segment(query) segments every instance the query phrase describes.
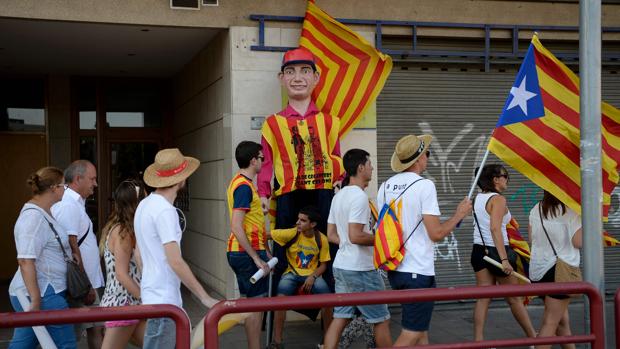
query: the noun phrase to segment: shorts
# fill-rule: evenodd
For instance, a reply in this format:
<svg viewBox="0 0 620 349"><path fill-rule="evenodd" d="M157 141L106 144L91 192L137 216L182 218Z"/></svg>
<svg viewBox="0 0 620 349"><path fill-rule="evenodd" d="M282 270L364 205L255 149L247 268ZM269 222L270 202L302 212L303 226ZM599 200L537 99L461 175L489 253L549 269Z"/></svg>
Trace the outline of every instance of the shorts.
<svg viewBox="0 0 620 349"><path fill-rule="evenodd" d="M171 318L152 318L147 320L147 323L144 336L143 348L156 349L174 349L176 345L176 324Z"/></svg>
<svg viewBox="0 0 620 349"><path fill-rule="evenodd" d="M250 279L258 270L252 258L245 252L227 252L227 259L229 264L235 273L239 289L241 295L248 298L257 297L261 297L267 295L269 282L269 277L266 276L260 279L254 284L250 283ZM262 260L266 262L268 261L266 251L257 251L257 253Z"/></svg>
<svg viewBox="0 0 620 349"><path fill-rule="evenodd" d="M429 330L430 323L434 306L434 301L429 302L419 302L402 304L402 327L407 330L411 331L422 332ZM394 271L388 272L388 279L393 290L415 289L436 288L435 277L418 274Z"/></svg>
<svg viewBox="0 0 620 349"><path fill-rule="evenodd" d="M485 249L484 245L474 244L472 250L470 261L475 273L479 271L486 268L489 272L495 276L499 277L503 277L507 276L502 270L484 260L483 257L486 256ZM507 245L504 245L511 265L514 270L518 269L517 268L516 262L516 256L514 250ZM497 250L496 247L489 246L485 247L490 250Z"/></svg>
<svg viewBox="0 0 620 349"><path fill-rule="evenodd" d="M105 326L106 328L125 327L134 325L139 323L141 321L139 320L118 320L114 321L107 321L105 322Z"/></svg>
<svg viewBox="0 0 620 349"><path fill-rule="evenodd" d="M533 283L540 283L547 282L547 283L551 282L555 282L555 265L553 265L544 275L539 281L533 281ZM569 295L557 294L549 294L551 295L546 295L552 298L561 300L570 298L570 296ZM539 296L544 299L545 295Z"/></svg>
<svg viewBox="0 0 620 349"><path fill-rule="evenodd" d="M282 276L278 285L278 295L284 295L289 296L297 294L297 289L305 283L305 280L310 276L303 276L297 275L292 272L288 272ZM322 277L318 277L314 282L311 292L311 294L320 294L331 293L330 289L325 281Z"/></svg>
<svg viewBox="0 0 620 349"><path fill-rule="evenodd" d="M336 293L350 293L361 292L382 291L386 289L382 278L378 270L364 271L353 271L333 268ZM374 305L360 305L335 307L333 315L334 318L352 319L355 314L357 308L367 322L371 324L380 323L390 319L390 315L387 304L376 304Z"/></svg>

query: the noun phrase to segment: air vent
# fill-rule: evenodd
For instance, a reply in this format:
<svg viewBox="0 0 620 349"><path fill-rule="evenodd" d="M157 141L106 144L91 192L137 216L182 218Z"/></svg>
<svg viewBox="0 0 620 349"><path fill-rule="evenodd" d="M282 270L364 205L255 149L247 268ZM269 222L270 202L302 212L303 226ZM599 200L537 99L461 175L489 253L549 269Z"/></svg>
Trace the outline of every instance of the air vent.
<svg viewBox="0 0 620 349"><path fill-rule="evenodd" d="M200 0L170 0L170 8L173 9L194 10L199 10L200 8Z"/></svg>
<svg viewBox="0 0 620 349"><path fill-rule="evenodd" d="M218 6L218 1L220 0L202 0L202 5L205 6Z"/></svg>

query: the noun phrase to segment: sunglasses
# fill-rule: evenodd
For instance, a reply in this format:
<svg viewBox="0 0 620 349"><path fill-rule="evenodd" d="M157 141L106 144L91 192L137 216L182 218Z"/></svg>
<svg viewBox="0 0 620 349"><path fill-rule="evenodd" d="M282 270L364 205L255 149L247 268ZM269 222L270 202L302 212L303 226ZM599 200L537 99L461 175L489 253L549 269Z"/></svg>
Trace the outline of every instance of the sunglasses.
<svg viewBox="0 0 620 349"><path fill-rule="evenodd" d="M429 158L431 155L431 151L429 150L427 150L426 153L427 158Z"/></svg>
<svg viewBox="0 0 620 349"><path fill-rule="evenodd" d="M508 180L509 179L509 175L507 173L505 174L501 174L497 177L503 177Z"/></svg>

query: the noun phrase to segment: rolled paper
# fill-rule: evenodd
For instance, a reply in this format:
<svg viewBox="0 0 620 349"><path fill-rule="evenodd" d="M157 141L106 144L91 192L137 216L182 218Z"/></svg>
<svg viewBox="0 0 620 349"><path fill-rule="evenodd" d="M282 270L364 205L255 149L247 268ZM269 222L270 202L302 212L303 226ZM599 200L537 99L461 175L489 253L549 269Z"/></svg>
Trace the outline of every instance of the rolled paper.
<svg viewBox="0 0 620 349"><path fill-rule="evenodd" d="M42 349L57 349L57 348L45 326L33 326L32 328L40 344ZM26 293L24 289L17 289L16 296L22 308L25 311L30 308L30 302Z"/></svg>
<svg viewBox="0 0 620 349"><path fill-rule="evenodd" d="M494 265L499 268L503 270L503 265L492 258L488 256L484 256L483 259L489 263ZM510 275L513 275L518 278L527 283L531 283L531 281L526 277L520 274L513 270Z"/></svg>
<svg viewBox="0 0 620 349"><path fill-rule="evenodd" d="M253 284L254 284L264 276L264 271L261 269L260 269L250 278L250 282ZM275 257L272 257L267 263L270 269L273 269L277 263L278 261L279 260Z"/></svg>

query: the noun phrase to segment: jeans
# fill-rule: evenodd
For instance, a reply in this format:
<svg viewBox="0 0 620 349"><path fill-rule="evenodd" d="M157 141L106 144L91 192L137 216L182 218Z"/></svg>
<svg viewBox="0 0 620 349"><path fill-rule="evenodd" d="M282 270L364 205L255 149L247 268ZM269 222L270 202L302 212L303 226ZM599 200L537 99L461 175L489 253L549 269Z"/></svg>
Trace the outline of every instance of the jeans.
<svg viewBox="0 0 620 349"><path fill-rule="evenodd" d="M64 325L51 325L45 326L51 337L58 349L72 349L77 348L73 324L66 324ZM32 328L33 327L21 327L14 329L13 337L9 345L9 349L35 349L39 343ZM47 288L41 300L40 310L55 310L68 309L68 305L65 296L65 291L56 294L51 284ZM20 304L17 297L11 295L10 300L13 307L16 312L24 312Z"/></svg>
<svg viewBox="0 0 620 349"><path fill-rule="evenodd" d="M143 348L154 349L174 349L176 345L176 326L174 321L168 318L154 318L152 319L148 319L145 331L143 346Z"/></svg>
<svg viewBox="0 0 620 349"><path fill-rule="evenodd" d="M301 276L297 275L292 272L284 274L280 280L278 287L278 295L286 295L288 296L295 295L298 288L304 284L308 276ZM311 294L322 294L331 293L330 289L325 281L321 276L315 280L311 290Z"/></svg>

